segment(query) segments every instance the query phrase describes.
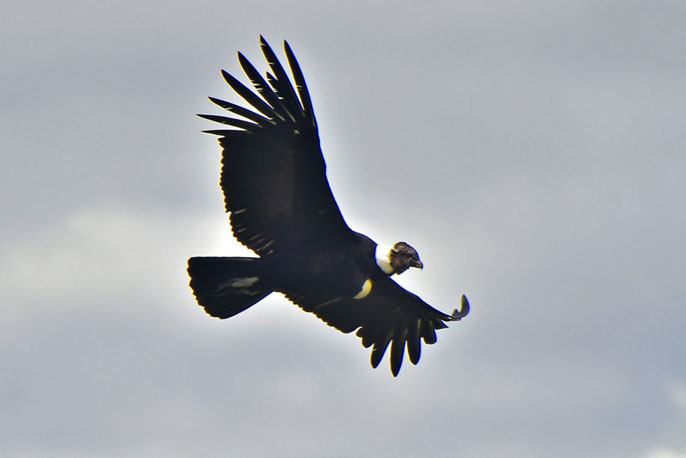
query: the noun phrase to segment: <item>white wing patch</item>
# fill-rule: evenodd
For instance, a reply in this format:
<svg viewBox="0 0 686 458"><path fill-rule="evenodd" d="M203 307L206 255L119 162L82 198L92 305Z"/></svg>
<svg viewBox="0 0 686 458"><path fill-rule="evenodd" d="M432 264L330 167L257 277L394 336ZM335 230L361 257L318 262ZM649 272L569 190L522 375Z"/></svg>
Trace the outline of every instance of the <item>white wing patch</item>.
<svg viewBox="0 0 686 458"><path fill-rule="evenodd" d="M228 286L235 288L244 288L249 287L255 284L259 279L259 277L247 277L243 278L231 278L229 281Z"/></svg>
<svg viewBox="0 0 686 458"><path fill-rule="evenodd" d="M359 293L354 296L353 299L362 299L369 295L372 289L372 283L370 279L366 279L362 286L362 288Z"/></svg>
<svg viewBox="0 0 686 458"><path fill-rule="evenodd" d="M375 256L376 262L380 269L385 273L389 275L393 274L394 270L390 262L390 255L392 251L392 247L385 245L377 244L375 252Z"/></svg>

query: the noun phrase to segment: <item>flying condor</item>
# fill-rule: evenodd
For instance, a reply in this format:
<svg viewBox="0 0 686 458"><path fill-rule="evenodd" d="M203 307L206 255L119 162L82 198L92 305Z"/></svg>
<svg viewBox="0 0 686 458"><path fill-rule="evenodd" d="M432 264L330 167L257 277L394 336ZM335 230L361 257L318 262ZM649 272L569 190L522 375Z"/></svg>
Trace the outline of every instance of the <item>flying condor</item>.
<svg viewBox="0 0 686 458"><path fill-rule="evenodd" d="M261 48L270 69L264 78L242 54L238 53L238 61L258 93L251 90L225 71L221 73L230 87L250 105L252 109L214 98L209 100L237 117L198 115L230 128L204 131L218 136L223 151L220 183L233 234L241 242L260 257L191 257L188 262L190 285L198 302L210 316L224 319L240 313L273 292L280 292L305 311L313 313L329 325L345 333L356 330L365 348L372 347L371 364L376 369L390 343L390 366L394 377L399 373L406 347L410 361L416 365L420 358L420 339L429 345L436 342L436 329L447 328L445 322L461 320L469 312L469 303L463 295L460 309L450 315L440 312L397 284L391 277L412 267L421 269L423 265L416 250L403 241L390 247L378 244L365 235L353 231L345 222L329 186L312 104L302 71L288 43L284 41L285 53L295 85L264 38L260 36Z"/></svg>

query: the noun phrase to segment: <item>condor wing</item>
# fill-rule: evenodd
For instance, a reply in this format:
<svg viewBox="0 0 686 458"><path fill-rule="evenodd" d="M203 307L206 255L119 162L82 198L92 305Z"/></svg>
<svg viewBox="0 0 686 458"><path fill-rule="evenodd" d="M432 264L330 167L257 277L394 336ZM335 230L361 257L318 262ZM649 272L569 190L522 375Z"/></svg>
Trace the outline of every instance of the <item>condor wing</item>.
<svg viewBox="0 0 686 458"><path fill-rule="evenodd" d="M345 333L358 329L356 335L361 338L364 348L372 347L371 360L372 367L377 368L390 344L390 363L392 374L396 377L400 370L406 347L410 361L416 365L421 356L421 339L427 344L434 344L437 340L435 330L448 327L445 322L460 320L469 313L469 304L466 297L462 296L461 308L448 315L432 307L416 295L406 290L388 277L379 277L373 282L370 295L360 300L337 297L325 293L312 295L286 294L289 299L306 311L313 313L329 325Z"/></svg>
<svg viewBox="0 0 686 458"><path fill-rule="evenodd" d="M254 87L256 93L223 70L222 75L230 87L249 104L249 108L215 98L209 99L235 116L198 115L204 118L225 125L230 128L205 131L217 135L223 150L220 184L224 194L226 211L230 213L230 220L234 236L243 244L259 255L270 255L297 241L318 238L340 237L342 233L352 234L341 214L326 177L326 167L320 146L317 125L306 83L298 63L288 43L284 41L284 48L295 86L291 82L284 68L264 38L260 37L262 50L270 69L263 77L242 54L238 54L239 63Z"/></svg>

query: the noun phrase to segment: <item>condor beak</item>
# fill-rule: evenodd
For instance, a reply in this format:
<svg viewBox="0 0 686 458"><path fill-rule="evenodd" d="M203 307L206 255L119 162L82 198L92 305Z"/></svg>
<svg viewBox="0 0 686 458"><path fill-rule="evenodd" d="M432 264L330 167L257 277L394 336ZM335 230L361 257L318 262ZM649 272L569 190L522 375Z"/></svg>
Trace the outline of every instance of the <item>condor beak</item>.
<svg viewBox="0 0 686 458"><path fill-rule="evenodd" d="M412 263L411 266L412 267L414 267L420 269L420 270L423 269L423 264L420 260L416 260L418 261Z"/></svg>

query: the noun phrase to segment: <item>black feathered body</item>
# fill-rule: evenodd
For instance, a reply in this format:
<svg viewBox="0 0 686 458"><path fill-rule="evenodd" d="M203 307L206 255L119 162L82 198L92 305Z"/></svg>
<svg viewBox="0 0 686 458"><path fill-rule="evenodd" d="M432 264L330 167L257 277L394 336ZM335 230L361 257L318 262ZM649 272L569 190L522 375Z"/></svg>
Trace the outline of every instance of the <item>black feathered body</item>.
<svg viewBox="0 0 686 458"><path fill-rule="evenodd" d="M366 280L374 280L386 275L376 264L374 258L376 244L368 238L360 234L353 233L353 238L338 241L310 240L302 240L282 252L263 257L264 266L270 274L274 290L288 294L304 294L318 292L328 292L344 298L352 298L360 292Z"/></svg>

